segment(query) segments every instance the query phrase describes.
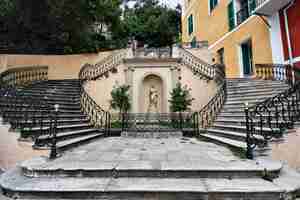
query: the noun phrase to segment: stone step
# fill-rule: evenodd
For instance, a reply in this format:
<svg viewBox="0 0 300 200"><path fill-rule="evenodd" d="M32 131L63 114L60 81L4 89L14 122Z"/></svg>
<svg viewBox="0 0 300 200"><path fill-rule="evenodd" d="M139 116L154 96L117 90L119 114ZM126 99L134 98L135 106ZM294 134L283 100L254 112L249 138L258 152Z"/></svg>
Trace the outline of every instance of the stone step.
<svg viewBox="0 0 300 200"><path fill-rule="evenodd" d="M255 81L251 80L249 81L243 82L227 81L227 84L231 86L247 85L261 85L265 84L266 85L270 85L283 84L287 85L288 84L282 81L266 81L268 80L262 81Z"/></svg>
<svg viewBox="0 0 300 200"><path fill-rule="evenodd" d="M246 126L246 121L244 116L239 117L235 116L229 116L225 117L221 115L219 115L215 121L215 123L222 124L233 125L237 125ZM286 120L282 120L282 118L281 117L278 121L279 125L280 123L283 124L290 123L290 121ZM277 122L274 117L270 123L272 124L276 124ZM258 116L255 121L254 119L253 122L258 123L260 118ZM263 119L267 119L267 116L263 116L266 117Z"/></svg>
<svg viewBox="0 0 300 200"><path fill-rule="evenodd" d="M82 129L84 130L73 131L61 133L57 133L56 140L57 138L58 142L67 140L84 136L93 135L91 134L99 133L99 130L97 129ZM44 142L52 140L53 137L51 135L51 137L44 135L46 136L41 136L39 137L39 141L43 143ZM35 146L35 148L40 148L37 146Z"/></svg>
<svg viewBox="0 0 300 200"><path fill-rule="evenodd" d="M265 99L273 97L280 93L282 91L277 91L279 92L273 92L268 94L252 95L247 96L247 95L238 96L230 95L228 96L227 101L231 102L232 101L254 101L258 99Z"/></svg>
<svg viewBox="0 0 300 200"><path fill-rule="evenodd" d="M47 104L51 106L52 104L53 106L53 110L55 104L59 104L61 109L67 108L69 109L71 107L75 109L78 108L80 109L81 105L79 101L75 102L65 101L67 100L62 101L58 101L54 100L52 101L48 101ZM21 102L10 104L12 103L6 102L0 102L0 105L1 107L12 106L17 109L24 108L28 107L33 105L28 105L27 102ZM40 106L41 105L36 105L36 107ZM43 103L45 103L44 101Z"/></svg>
<svg viewBox="0 0 300 200"><path fill-rule="evenodd" d="M80 94L74 94L62 95L55 93L29 93L25 92L23 96L31 98L37 98L46 101L65 101L78 102L80 99Z"/></svg>
<svg viewBox="0 0 300 200"><path fill-rule="evenodd" d="M24 89L24 92L29 93L29 94L32 93L50 94L54 94L53 93L61 95L76 95L80 94L80 90L75 89L71 90L73 89L58 89L52 88L54 89L48 88L46 86L44 87L32 87Z"/></svg>
<svg viewBox="0 0 300 200"><path fill-rule="evenodd" d="M180 161L163 161L158 165L149 161L133 160L129 160L121 159L117 162L108 161L100 162L96 160L91 160L86 163L77 161L71 162L67 160L63 162L56 161L52 162L49 162L48 158L42 157L39 157L26 161L21 164L22 174L27 177L36 178L59 178L67 177L71 178L86 177L86 178L90 177L107 178L111 177L118 178L134 177L143 178L141 177L148 178L215 178L219 179L226 178L260 178L262 173L267 169L272 175L278 175L282 167L281 162L266 160L262 161L242 160L238 160L230 162L225 165L216 165L216 163L204 163L200 161L178 162Z"/></svg>
<svg viewBox="0 0 300 200"><path fill-rule="evenodd" d="M38 178L32 179L27 177L21 176L19 169L15 169L6 173L1 180L1 185L5 194L12 197L17 195L22 198L32 198L36 199L51 198L75 198L85 199L89 198L96 199L125 200L131 199L132 200L145 199L143 200L164 199L196 200L203 199L224 199L239 200L244 198L245 196L249 199L280 200L282 195L285 193L284 189L271 182L256 178L250 179L206 179L192 178L188 179L166 178L116 178Z"/></svg>
<svg viewBox="0 0 300 200"><path fill-rule="evenodd" d="M237 149L241 150L245 150L247 148L247 144L244 142L231 139L214 135L210 134L201 134L200 137L202 137L216 143L231 147Z"/></svg>
<svg viewBox="0 0 300 200"><path fill-rule="evenodd" d="M286 90L287 89L289 88L283 88L281 89L272 90L270 89L254 90L241 90L233 92L228 92L228 97L250 97L254 96L253 97L262 95L269 94L279 93Z"/></svg>
<svg viewBox="0 0 300 200"><path fill-rule="evenodd" d="M30 118L33 114L38 118L41 117L41 112L43 111L43 117L48 118L49 118L49 114L47 110L32 110L32 109L30 110L7 110L5 111L9 117L10 116L11 116L15 118L23 118L25 113L27 113ZM60 110L58 115L58 119L69 119L80 118L80 119L88 117L80 110Z"/></svg>
<svg viewBox="0 0 300 200"><path fill-rule="evenodd" d="M280 83L282 84L286 84L286 82L285 81L277 80L256 80L252 79L244 80L231 80L227 79L227 83L230 84L234 85L235 84L261 84L265 83L272 84Z"/></svg>
<svg viewBox="0 0 300 200"><path fill-rule="evenodd" d="M235 100L236 101L227 100L224 106L228 106L237 105L241 106L240 105L244 106L244 105L247 101L250 106L255 105L259 103L264 101L265 100L269 98L257 98L255 99L247 100L243 99Z"/></svg>
<svg viewBox="0 0 300 200"><path fill-rule="evenodd" d="M66 140L58 142L57 145L58 152L59 151L64 151L72 149L78 146L86 144L98 139L104 137L104 133L93 133L88 135L79 137Z"/></svg>
<svg viewBox="0 0 300 200"><path fill-rule="evenodd" d="M52 86L60 86L64 87L62 86L73 87L81 87L80 82L60 82L52 81L48 81L46 82L42 82L41 85Z"/></svg>
<svg viewBox="0 0 300 200"><path fill-rule="evenodd" d="M72 100L75 99L75 100L80 98L80 93L69 94L61 93L50 92L34 91L28 91L24 90L22 91L24 95L28 95L34 97L38 97L38 98L46 96L49 98L59 99L64 100L68 99Z"/></svg>
<svg viewBox="0 0 300 200"><path fill-rule="evenodd" d="M86 129L90 129L94 126L88 123L81 123L83 124L67 125L61 125L57 126L57 132L59 133L73 131ZM26 139L26 136L37 135L41 132L40 127L35 127L31 128L28 127L22 130L21 131L21 135L25 137ZM49 127L45 126L44 126L42 130L45 131L49 131Z"/></svg>
<svg viewBox="0 0 300 200"><path fill-rule="evenodd" d="M89 119L85 118L81 119L59 119L58 118L57 123L60 127L60 125L72 125L85 123L89 123ZM40 121L39 120L35 121L29 120L27 121L21 121L17 122L21 125L28 126L32 127L31 126L31 124L36 124L36 123L40 124ZM51 122L49 118L47 120L47 118L43 120L43 126L49 126L50 122Z"/></svg>
<svg viewBox="0 0 300 200"><path fill-rule="evenodd" d="M250 87L260 87L264 86L267 87L284 86L288 86L287 84L280 82L262 82L258 83L254 82L255 83L251 82L248 82L250 83L240 83L236 84L232 83L231 85L231 83L227 84L227 87L230 88L234 88L241 87L239 88Z"/></svg>
<svg viewBox="0 0 300 200"><path fill-rule="evenodd" d="M213 126L215 128L221 129L225 130L238 131L242 133L246 133L247 129L246 130L246 126L231 125L221 124L214 123ZM281 130L279 128L275 128L271 129L266 127L264 127L263 126L262 131L260 127L255 127L253 128L257 131L261 131L265 134L271 134L271 133L275 135L276 134L277 136L277 134L281 135Z"/></svg>
<svg viewBox="0 0 300 200"><path fill-rule="evenodd" d="M155 138L159 139L164 138L179 138L183 137L183 133L181 132L175 131L177 132L166 132L162 131L164 132L123 132L121 133L121 137L132 138Z"/></svg>
<svg viewBox="0 0 300 200"><path fill-rule="evenodd" d="M229 139L236 140L244 142L246 141L247 134L245 133L238 132L221 129L217 127L213 127L209 129L206 131L210 134L216 135L217 136L224 137ZM261 136L257 135L253 136L259 141L263 142L264 138Z"/></svg>
<svg viewBox="0 0 300 200"><path fill-rule="evenodd" d="M230 92L237 92L251 90L249 91L253 90L260 91L269 89L267 90L274 90L272 89L276 90L280 89L285 90L289 88L289 86L280 84L274 85L262 85L264 84L260 85L246 86L235 86L227 87L227 91Z"/></svg>

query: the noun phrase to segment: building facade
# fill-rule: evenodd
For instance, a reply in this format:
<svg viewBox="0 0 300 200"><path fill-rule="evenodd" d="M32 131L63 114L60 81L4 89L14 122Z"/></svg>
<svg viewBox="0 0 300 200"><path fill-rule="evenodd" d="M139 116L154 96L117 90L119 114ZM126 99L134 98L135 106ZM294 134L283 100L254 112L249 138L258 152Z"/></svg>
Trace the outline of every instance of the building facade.
<svg viewBox="0 0 300 200"><path fill-rule="evenodd" d="M255 12L261 15L268 16L268 20L270 24L270 33L273 58L273 63L280 63L291 64L300 69L300 0L282 0L278 1L274 0L261 0L257 2Z"/></svg>
<svg viewBox="0 0 300 200"><path fill-rule="evenodd" d="M275 12L270 15L263 13L259 13L259 8L267 2L272 5L279 0L184 0L184 10L182 18L183 24L183 42L208 41L209 48L213 54L213 61L226 64L227 77L243 77L252 76L255 72L255 64L276 63L284 63L289 54L284 45L286 37L278 37L283 32L280 28L283 22L274 20L274 15L280 15ZM292 10L300 9L297 7L288 7L292 19L297 17L298 13ZM277 12L281 13L280 9L290 4L290 0L280 0L281 4ZM290 24L295 30L299 30L294 24L299 23L298 21L293 19ZM296 37L297 33L292 37ZM278 43L282 44L282 48ZM297 53L295 58L297 61Z"/></svg>

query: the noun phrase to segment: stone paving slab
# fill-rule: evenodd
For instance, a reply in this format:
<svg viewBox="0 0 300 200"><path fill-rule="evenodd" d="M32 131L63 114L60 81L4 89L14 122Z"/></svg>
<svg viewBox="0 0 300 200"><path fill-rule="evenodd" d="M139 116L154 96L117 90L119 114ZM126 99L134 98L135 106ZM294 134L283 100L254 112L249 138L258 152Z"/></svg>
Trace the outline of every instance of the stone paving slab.
<svg viewBox="0 0 300 200"><path fill-rule="evenodd" d="M139 139L117 138L107 138L78 148L72 151L68 152L62 157L50 162L46 157L42 157L23 162L22 167L28 174L40 171L74 171L78 170L87 171L115 170L120 171L130 171L134 170L149 171L153 170L170 171L178 171L227 172L262 172L265 168L269 171L279 171L283 165L279 162L260 160L254 161L242 160L233 155L231 151L224 147L209 143L200 141L196 139L185 138L159 139Z"/></svg>
<svg viewBox="0 0 300 200"><path fill-rule="evenodd" d="M16 168L5 173L3 176L0 183L3 189L7 189L22 192L99 192L174 192L194 192L198 193L219 192L248 192L252 193L259 192L272 192L279 193L284 191L275 184L261 179L207 179L191 178L187 179L163 178L120 178L116 179L112 178L35 178L33 179L22 176L20 169Z"/></svg>

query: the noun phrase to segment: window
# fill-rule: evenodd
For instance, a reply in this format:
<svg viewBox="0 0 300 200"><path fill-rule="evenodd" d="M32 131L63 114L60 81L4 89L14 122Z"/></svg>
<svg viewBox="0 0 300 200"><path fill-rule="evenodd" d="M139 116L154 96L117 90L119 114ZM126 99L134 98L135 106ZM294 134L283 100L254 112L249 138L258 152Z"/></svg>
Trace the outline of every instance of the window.
<svg viewBox="0 0 300 200"><path fill-rule="evenodd" d="M229 31L233 30L235 26L235 17L234 6L233 2L234 1L230 2L227 9L228 9L228 17Z"/></svg>
<svg viewBox="0 0 300 200"><path fill-rule="evenodd" d="M209 0L210 2L210 13L218 4L218 0Z"/></svg>
<svg viewBox="0 0 300 200"><path fill-rule="evenodd" d="M253 13L256 8L256 0L248 0L249 8L249 12L252 13Z"/></svg>
<svg viewBox="0 0 300 200"><path fill-rule="evenodd" d="M190 15L188 18L188 32L190 36L194 31L193 19L193 15Z"/></svg>

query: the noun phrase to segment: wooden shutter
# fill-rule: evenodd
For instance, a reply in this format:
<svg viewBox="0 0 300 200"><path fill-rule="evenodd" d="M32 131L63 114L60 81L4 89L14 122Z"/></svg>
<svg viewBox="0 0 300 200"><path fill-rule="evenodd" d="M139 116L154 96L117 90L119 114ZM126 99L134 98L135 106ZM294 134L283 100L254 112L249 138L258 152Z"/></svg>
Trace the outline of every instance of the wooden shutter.
<svg viewBox="0 0 300 200"><path fill-rule="evenodd" d="M233 1L229 3L228 8L228 16L229 30L230 32L233 28L234 30L235 24L235 17L234 8Z"/></svg>

